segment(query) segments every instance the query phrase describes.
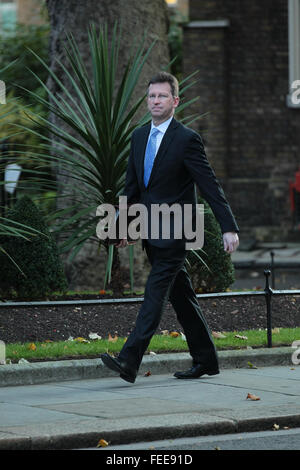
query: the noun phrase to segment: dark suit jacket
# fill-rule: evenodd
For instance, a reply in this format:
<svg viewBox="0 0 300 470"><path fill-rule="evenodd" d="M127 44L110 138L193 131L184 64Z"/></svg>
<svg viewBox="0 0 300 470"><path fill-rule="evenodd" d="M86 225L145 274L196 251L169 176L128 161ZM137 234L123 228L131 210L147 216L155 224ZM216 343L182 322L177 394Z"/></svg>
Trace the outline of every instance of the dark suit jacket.
<svg viewBox="0 0 300 470"><path fill-rule="evenodd" d="M141 203L147 207L149 216L149 222L151 226L151 204L191 204L195 207L196 202L195 184L197 185L203 198L207 201L220 225L222 232L239 232L238 227L223 191L207 159L201 137L194 131L184 126L173 118L164 136L154 162L153 168L147 188L145 187L143 179L144 171L144 161L145 151L150 130L150 124L137 129L132 133L131 148L128 164L124 195L126 195L128 204ZM171 229L171 240L162 239L161 232L158 240L149 238L151 244L161 247L168 247L185 242L173 239Z"/></svg>

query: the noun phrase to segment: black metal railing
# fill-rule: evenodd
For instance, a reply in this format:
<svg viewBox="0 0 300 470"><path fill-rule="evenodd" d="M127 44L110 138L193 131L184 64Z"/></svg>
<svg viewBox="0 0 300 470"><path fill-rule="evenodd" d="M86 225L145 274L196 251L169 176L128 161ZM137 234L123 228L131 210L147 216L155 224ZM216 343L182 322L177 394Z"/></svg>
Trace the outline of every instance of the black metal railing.
<svg viewBox="0 0 300 470"><path fill-rule="evenodd" d="M230 292L210 293L204 294L197 294L197 298L205 299L206 298L246 297L247 296L264 296L266 303L266 318L267 344L268 348L272 348L272 299L274 296L289 295L300 295L300 290L295 289L289 290L276 290L270 286L269 280L271 275L271 269L264 269L265 281L265 289L263 290L244 291L238 292L234 291ZM136 298L108 299L95 299L75 300L47 301L25 302L14 302L0 301L0 308L11 307L18 308L16 307L33 306L68 305L77 305L123 303L129 303L142 302L144 297L134 297Z"/></svg>

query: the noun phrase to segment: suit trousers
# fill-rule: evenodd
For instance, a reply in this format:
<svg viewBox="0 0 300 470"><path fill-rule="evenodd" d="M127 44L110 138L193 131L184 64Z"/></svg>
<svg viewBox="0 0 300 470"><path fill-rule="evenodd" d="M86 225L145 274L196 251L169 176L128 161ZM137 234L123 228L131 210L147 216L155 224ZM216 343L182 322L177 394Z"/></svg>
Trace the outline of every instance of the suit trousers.
<svg viewBox="0 0 300 470"><path fill-rule="evenodd" d="M185 334L191 356L194 364L200 363L211 368L218 368L218 360L216 350L208 326L199 306L190 278L184 264L187 252L184 247L160 248L146 242L145 247L148 258L152 266L145 288L144 300L137 317L135 326L124 345L118 357L128 363L133 368L138 370L144 354L152 337L159 325L164 307L169 299Z"/></svg>

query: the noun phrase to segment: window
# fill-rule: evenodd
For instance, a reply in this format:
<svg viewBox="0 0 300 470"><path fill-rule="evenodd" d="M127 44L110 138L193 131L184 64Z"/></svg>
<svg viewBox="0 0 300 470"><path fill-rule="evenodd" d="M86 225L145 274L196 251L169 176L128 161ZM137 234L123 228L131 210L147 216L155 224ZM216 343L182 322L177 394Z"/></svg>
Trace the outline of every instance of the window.
<svg viewBox="0 0 300 470"><path fill-rule="evenodd" d="M295 108L300 108L300 0L288 0L288 15L289 43L289 94L287 97L287 106Z"/></svg>
<svg viewBox="0 0 300 470"><path fill-rule="evenodd" d="M0 30L14 30L16 25L17 17L17 7L15 2L13 1L0 1Z"/></svg>

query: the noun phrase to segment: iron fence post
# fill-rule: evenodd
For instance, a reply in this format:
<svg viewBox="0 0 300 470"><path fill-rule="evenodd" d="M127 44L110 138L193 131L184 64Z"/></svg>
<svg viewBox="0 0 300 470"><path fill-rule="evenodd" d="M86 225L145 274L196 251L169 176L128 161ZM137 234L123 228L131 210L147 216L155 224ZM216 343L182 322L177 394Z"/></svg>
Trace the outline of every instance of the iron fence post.
<svg viewBox="0 0 300 470"><path fill-rule="evenodd" d="M275 254L272 250L270 254L271 256L271 271L272 285L272 289L275 289L275 269L274 256Z"/></svg>
<svg viewBox="0 0 300 470"><path fill-rule="evenodd" d="M272 288L270 288L269 283L269 279L271 272L270 270L265 270L264 272L266 280L266 283L264 291L265 293L267 312L267 338L268 348L272 348L272 321L271 304L271 300L273 292Z"/></svg>

